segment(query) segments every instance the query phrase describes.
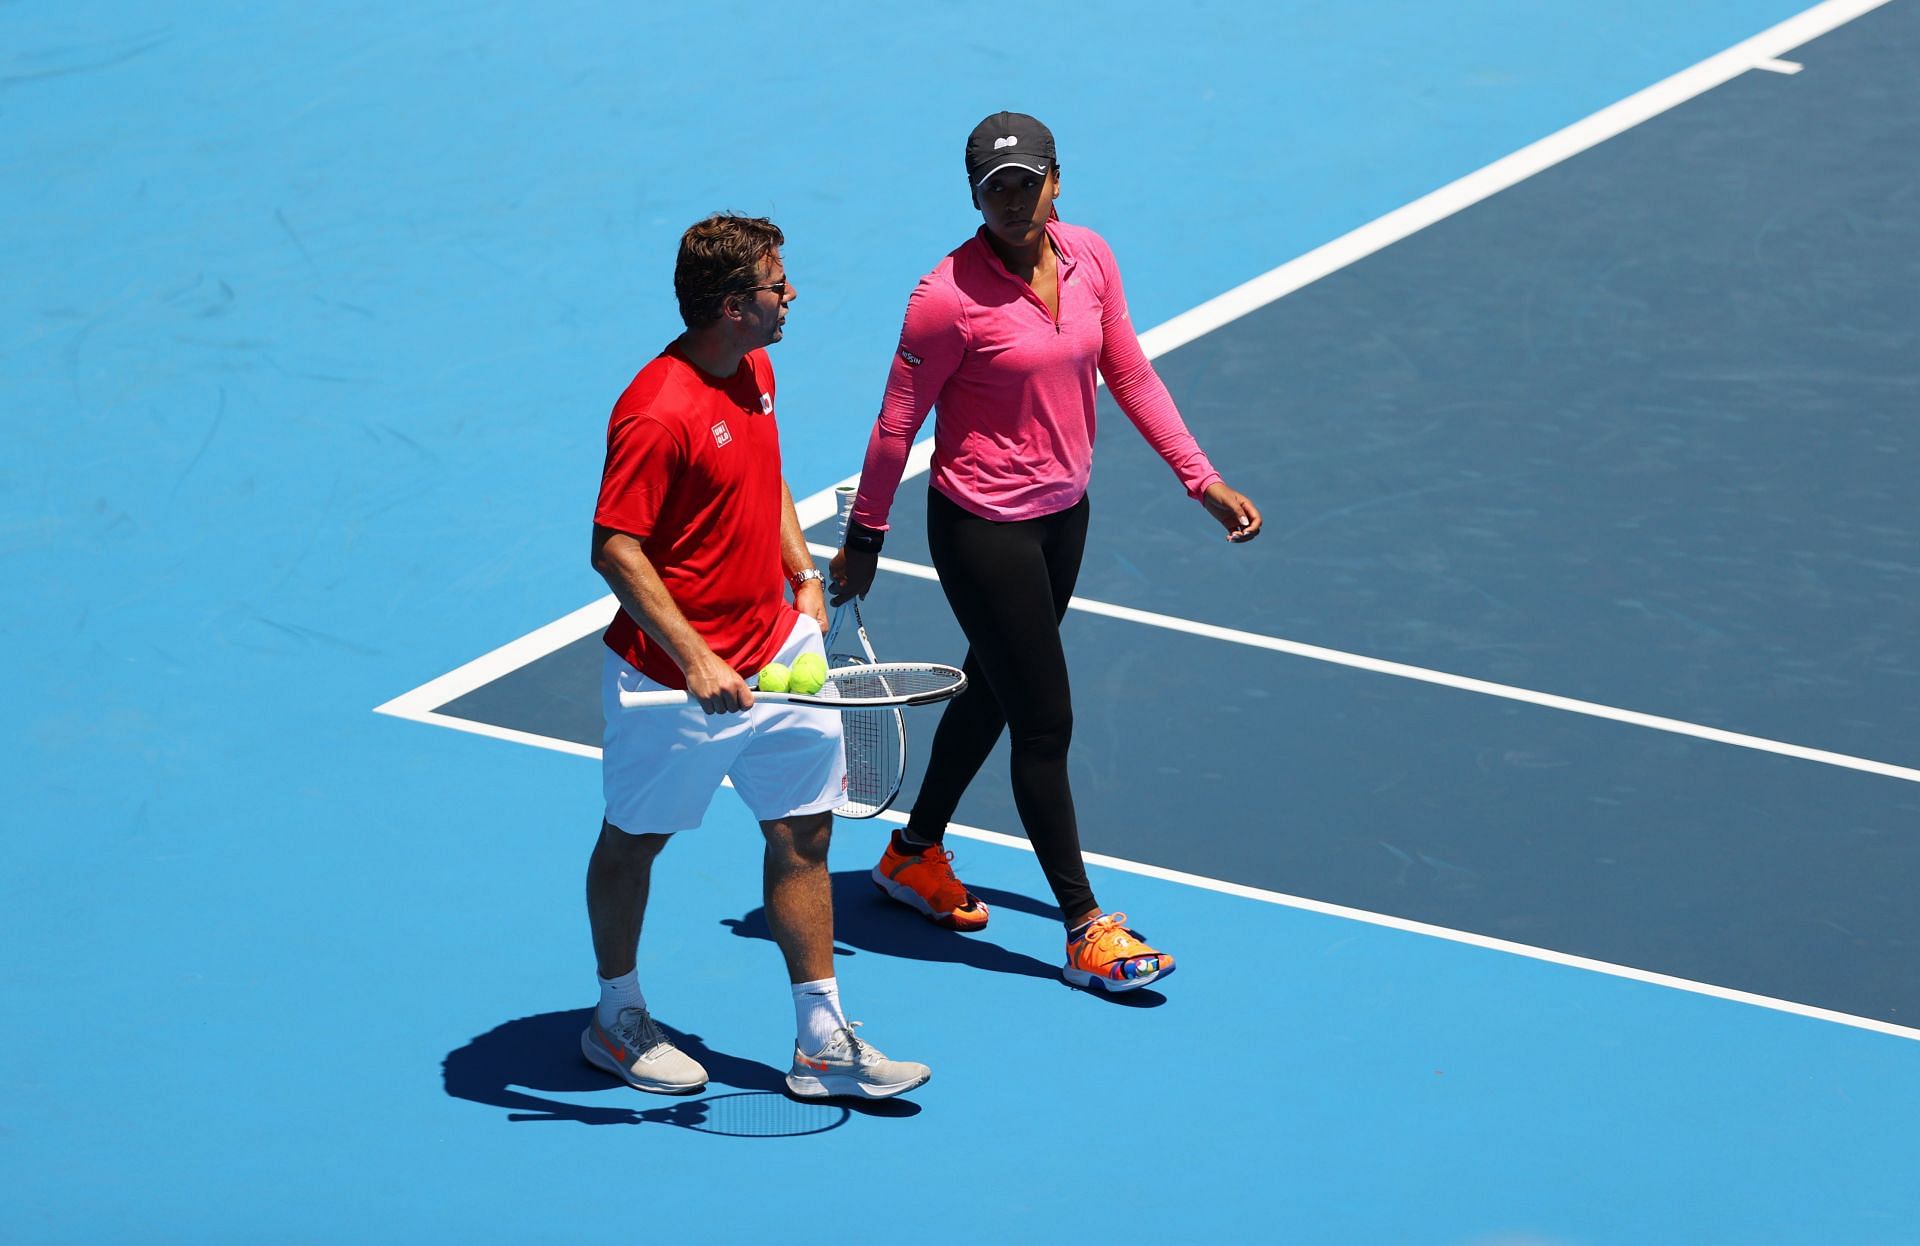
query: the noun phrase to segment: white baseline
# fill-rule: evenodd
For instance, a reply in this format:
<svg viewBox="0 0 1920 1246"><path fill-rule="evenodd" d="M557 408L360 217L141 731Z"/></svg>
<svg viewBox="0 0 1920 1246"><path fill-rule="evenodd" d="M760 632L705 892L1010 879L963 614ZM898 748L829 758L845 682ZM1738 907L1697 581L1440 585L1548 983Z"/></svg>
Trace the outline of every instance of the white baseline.
<svg viewBox="0 0 1920 1246"><path fill-rule="evenodd" d="M1343 666L1716 742L1913 782L1920 782L1920 770L1558 695L1347 652L1242 630L1075 596L1068 603L1073 610ZM882 570L937 582L939 574L930 566L881 557ZM809 543L809 550L829 556L837 551L833 547Z"/></svg>

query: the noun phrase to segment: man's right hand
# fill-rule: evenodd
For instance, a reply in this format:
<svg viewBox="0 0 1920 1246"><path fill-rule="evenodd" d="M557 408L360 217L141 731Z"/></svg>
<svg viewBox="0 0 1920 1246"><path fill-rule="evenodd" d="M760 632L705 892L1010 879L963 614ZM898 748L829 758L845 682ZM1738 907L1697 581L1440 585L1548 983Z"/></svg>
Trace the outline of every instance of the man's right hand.
<svg viewBox="0 0 1920 1246"><path fill-rule="evenodd" d="M738 713L750 707L754 700L751 688L736 671L710 652L703 657L695 659L686 669L687 690L709 715L723 713Z"/></svg>
<svg viewBox="0 0 1920 1246"><path fill-rule="evenodd" d="M870 590L877 573L879 554L843 548L831 559L828 577L832 585L830 604L837 606L854 597L864 598Z"/></svg>

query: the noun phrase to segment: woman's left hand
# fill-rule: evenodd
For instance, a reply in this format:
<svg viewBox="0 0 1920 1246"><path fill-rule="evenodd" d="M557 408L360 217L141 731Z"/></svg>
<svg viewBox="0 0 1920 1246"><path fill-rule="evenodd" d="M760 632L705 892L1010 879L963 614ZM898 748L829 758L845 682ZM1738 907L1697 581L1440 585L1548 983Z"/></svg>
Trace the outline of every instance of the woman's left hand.
<svg viewBox="0 0 1920 1246"><path fill-rule="evenodd" d="M1250 500L1221 481L1210 485L1199 500L1225 529L1229 541L1238 543L1253 540L1261 530L1262 520L1258 510Z"/></svg>

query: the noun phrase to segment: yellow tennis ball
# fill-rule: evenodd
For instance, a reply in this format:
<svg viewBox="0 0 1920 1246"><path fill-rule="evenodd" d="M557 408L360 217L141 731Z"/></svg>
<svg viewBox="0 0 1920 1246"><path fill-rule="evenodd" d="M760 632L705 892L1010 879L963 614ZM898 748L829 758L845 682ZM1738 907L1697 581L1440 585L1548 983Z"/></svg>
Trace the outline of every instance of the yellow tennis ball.
<svg viewBox="0 0 1920 1246"><path fill-rule="evenodd" d="M822 655L810 652L802 654L795 659L792 665L789 690L795 693L810 694L819 692L825 683L828 671L827 665Z"/></svg>
<svg viewBox="0 0 1920 1246"><path fill-rule="evenodd" d="M785 664L774 662L769 664L760 671L756 681L758 690L765 692L787 692L790 687L791 672Z"/></svg>

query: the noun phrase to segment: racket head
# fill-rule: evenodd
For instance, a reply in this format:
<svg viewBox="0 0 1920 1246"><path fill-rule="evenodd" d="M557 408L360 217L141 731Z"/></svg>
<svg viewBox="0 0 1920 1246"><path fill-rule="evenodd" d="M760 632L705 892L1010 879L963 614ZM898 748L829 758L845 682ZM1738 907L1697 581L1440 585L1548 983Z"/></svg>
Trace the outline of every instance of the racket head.
<svg viewBox="0 0 1920 1246"><path fill-rule="evenodd" d="M835 814L852 819L872 818L888 809L897 797L905 777L906 744L904 717L899 709L865 709L841 713L846 770L846 787Z"/></svg>
<svg viewBox="0 0 1920 1246"><path fill-rule="evenodd" d="M871 818L888 809L897 797L905 778L907 743L904 714L896 707L843 712L842 722L847 778L845 795L835 814L852 819ZM828 666L831 670L877 663L857 598L852 598L834 609L826 641ZM836 487L836 544L844 547L847 527L857 492L857 484Z"/></svg>
<svg viewBox="0 0 1920 1246"><path fill-rule="evenodd" d="M897 797L905 778L907 747L905 720L900 708L886 708L846 712L841 715L847 775L845 794L836 815L853 819L871 818L888 809ZM829 672L877 663L856 597L835 609L826 643ZM851 490L842 492L842 534L847 510L851 508Z"/></svg>

